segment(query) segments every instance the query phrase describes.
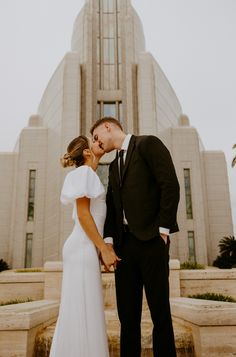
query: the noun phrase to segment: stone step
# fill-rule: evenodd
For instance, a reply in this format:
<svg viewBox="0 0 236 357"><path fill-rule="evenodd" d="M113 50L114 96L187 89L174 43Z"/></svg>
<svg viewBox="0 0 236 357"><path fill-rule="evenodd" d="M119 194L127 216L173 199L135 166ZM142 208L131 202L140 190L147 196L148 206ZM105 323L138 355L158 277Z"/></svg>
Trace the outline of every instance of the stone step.
<svg viewBox="0 0 236 357"><path fill-rule="evenodd" d="M175 342L177 350L177 357L190 357L194 356L194 352L193 341L191 330L181 325L174 322L174 326ZM105 310L107 327L110 353L110 357L119 357L119 333L120 325L117 314L116 310ZM142 314L141 333L142 353L142 357L153 357L152 348L152 323L149 311L145 309Z"/></svg>
<svg viewBox="0 0 236 357"><path fill-rule="evenodd" d="M174 323L174 328L175 340L177 352L177 357L193 357L194 353L193 340L191 330L175 322ZM120 326L116 310L109 309L105 311L109 345L110 357L119 357L119 332ZM150 317L149 311L143 311L141 328L142 332L142 357L153 357L152 348L152 323ZM50 349L52 339L55 327L55 323L45 329L37 336L36 340L35 357L48 357Z"/></svg>

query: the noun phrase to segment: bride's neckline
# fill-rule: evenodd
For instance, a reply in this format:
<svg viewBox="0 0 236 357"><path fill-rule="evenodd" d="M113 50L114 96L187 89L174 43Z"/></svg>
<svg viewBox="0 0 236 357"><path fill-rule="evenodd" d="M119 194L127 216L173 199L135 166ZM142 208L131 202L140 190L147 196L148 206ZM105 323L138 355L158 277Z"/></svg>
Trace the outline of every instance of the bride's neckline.
<svg viewBox="0 0 236 357"><path fill-rule="evenodd" d="M87 164L84 164L78 167L77 168L77 169L83 167L88 167L95 172L96 172L96 169L93 169L93 167Z"/></svg>

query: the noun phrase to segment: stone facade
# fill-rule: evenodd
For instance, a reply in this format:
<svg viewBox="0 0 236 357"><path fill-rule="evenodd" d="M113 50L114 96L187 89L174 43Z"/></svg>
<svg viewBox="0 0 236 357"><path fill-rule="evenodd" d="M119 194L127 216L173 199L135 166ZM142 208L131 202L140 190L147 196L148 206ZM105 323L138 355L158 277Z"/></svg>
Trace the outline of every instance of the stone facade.
<svg viewBox="0 0 236 357"><path fill-rule="evenodd" d="M83 8L75 21L72 38L72 50L65 55L49 82L40 103L37 115L32 116L27 127L23 129L13 153L0 153L1 170L0 177L0 190L1 194L0 207L0 257L14 267L35 266L43 266L44 262L60 260L62 246L72 227L71 208L62 207L59 200L61 187L67 170L60 168L59 158L65 151L70 140L81 133L88 134L91 124L100 116L113 115L121 121L126 132L157 135L164 141L172 155L181 187L181 197L178 215L180 231L172 240L171 254L174 259L178 258L181 262L189 259L201 263L212 263L217 254L217 245L222 236L232 234L233 230L226 163L223 152L205 152L196 129L190 126L188 118L183 115L180 103L168 80L153 56L145 51L145 41L141 22L129 0L86 0ZM104 178L107 168L106 164L112 158L106 155L100 168L101 174Z"/></svg>

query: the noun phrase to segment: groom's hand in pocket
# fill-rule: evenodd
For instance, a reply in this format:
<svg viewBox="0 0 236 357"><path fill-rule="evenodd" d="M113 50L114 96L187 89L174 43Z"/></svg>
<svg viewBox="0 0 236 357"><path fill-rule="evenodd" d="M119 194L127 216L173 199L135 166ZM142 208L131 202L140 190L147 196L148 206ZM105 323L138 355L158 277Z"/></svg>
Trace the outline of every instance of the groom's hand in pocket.
<svg viewBox="0 0 236 357"><path fill-rule="evenodd" d="M168 235L163 233L160 233L161 238L163 239L166 245L167 245L168 241Z"/></svg>

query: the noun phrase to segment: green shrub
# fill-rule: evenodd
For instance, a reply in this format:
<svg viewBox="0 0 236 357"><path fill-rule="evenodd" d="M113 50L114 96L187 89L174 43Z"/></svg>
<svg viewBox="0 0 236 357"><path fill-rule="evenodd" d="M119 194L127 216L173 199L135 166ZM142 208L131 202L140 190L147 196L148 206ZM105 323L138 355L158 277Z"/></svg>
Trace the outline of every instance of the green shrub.
<svg viewBox="0 0 236 357"><path fill-rule="evenodd" d="M219 301L232 302L236 302L236 301L233 297L229 296L227 296L220 294L212 293L206 292L208 293L200 294L190 295L187 297L192 298L199 299L210 300Z"/></svg>
<svg viewBox="0 0 236 357"><path fill-rule="evenodd" d="M221 269L231 269L232 267L232 265L230 257L226 256L226 257L221 255L221 257L219 254L215 260L214 259L213 266L217 267Z"/></svg>
<svg viewBox="0 0 236 357"><path fill-rule="evenodd" d="M205 266L197 263L193 263L188 261L183 263L180 266L181 269L205 269Z"/></svg>
<svg viewBox="0 0 236 357"><path fill-rule="evenodd" d="M24 273L37 272L43 272L43 268L25 268L23 269L19 269L13 270L17 273L24 272Z"/></svg>
<svg viewBox="0 0 236 357"><path fill-rule="evenodd" d="M2 259L0 259L0 272L5 270L9 270L9 267L7 263Z"/></svg>
<svg viewBox="0 0 236 357"><path fill-rule="evenodd" d="M16 304L28 302L32 302L33 300L31 298L28 298L24 299L15 299L4 302L0 302L0 306L10 305L12 304Z"/></svg>

